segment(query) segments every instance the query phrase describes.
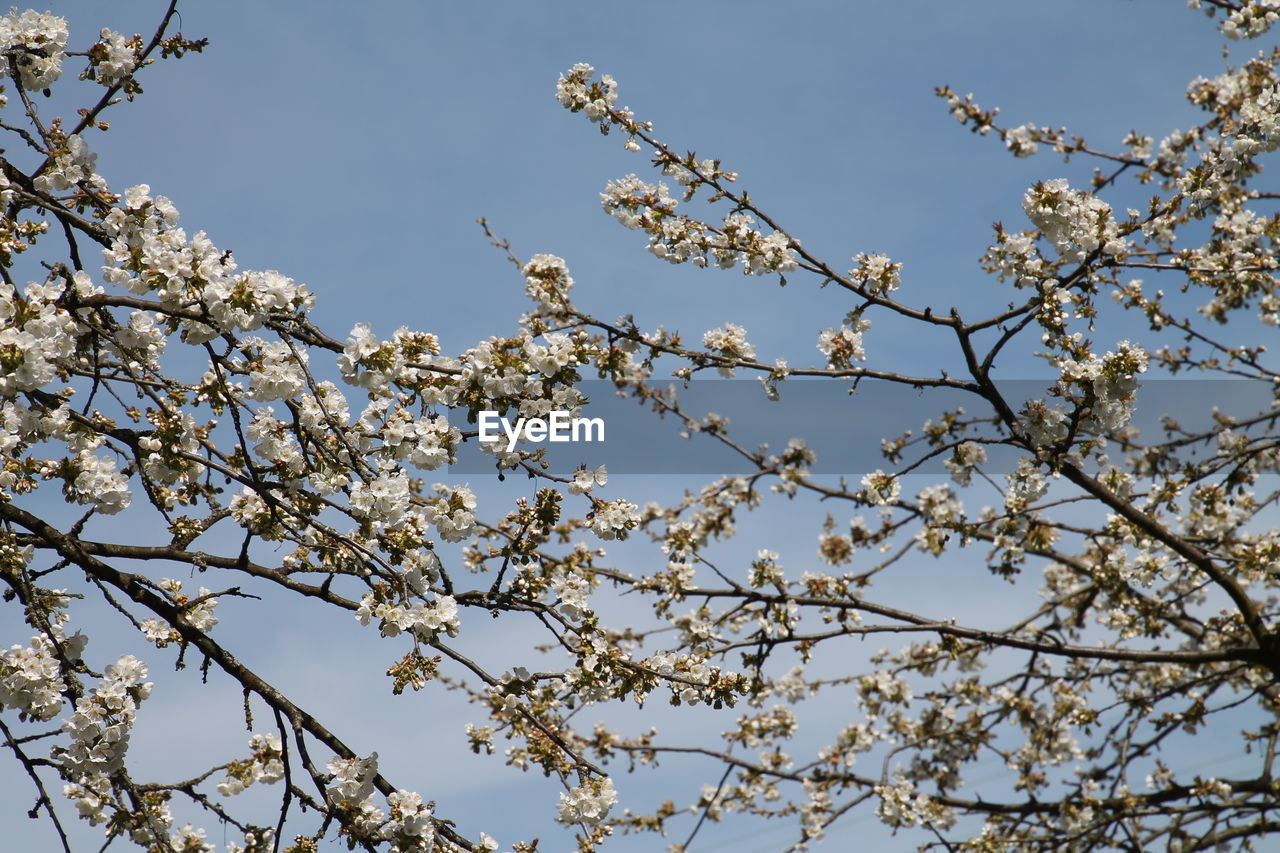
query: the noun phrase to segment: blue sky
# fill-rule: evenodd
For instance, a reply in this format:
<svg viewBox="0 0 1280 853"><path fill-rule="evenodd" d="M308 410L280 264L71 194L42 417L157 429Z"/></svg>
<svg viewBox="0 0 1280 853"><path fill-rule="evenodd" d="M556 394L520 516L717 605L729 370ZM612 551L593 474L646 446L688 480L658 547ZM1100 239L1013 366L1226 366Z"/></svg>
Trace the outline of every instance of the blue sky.
<svg viewBox="0 0 1280 853"><path fill-rule="evenodd" d="M111 133L90 136L100 171L117 191L143 181L175 202L189 231L203 229L246 268L275 268L309 285L318 297L317 322L339 340L359 320L387 336L402 323L439 334L447 351L458 352L488 335L509 333L527 306L520 279L473 221L484 216L522 258L545 251L565 257L576 280L578 304L605 319L631 312L645 327L663 323L693 338L728 321L744 325L763 360L816 361L816 335L851 308L842 295L796 275L785 290L771 280L666 265L644 252L644 240L601 213L597 195L608 179L649 170L647 161L555 104L554 85L559 72L582 60L619 79L620 98L675 149L720 158L762 207L839 269L855 252L882 252L904 263L902 296L916 305L1002 306L1009 297L977 267L995 219L1022 228L1021 195L1033 181L1063 176L1082 184L1089 167L1047 155L1015 161L994 138L979 138L960 128L931 90L943 83L1001 110L1009 122L1064 125L1103 148L1116 148L1130 129L1158 138L1197 119L1180 93L1191 78L1221 71L1221 38L1180 2L1024 2L572 3L223 2L184 6L181 31L212 40L206 53L149 68L141 97L110 112ZM386 708L380 666L395 654L352 626L319 649L284 626L263 626L228 615L223 631L243 631L267 668L306 691L324 681L326 667L352 669L376 654L371 676L340 696L338 716L351 729L372 732L438 714L392 762L402 772L448 764L452 793L424 792L468 833L487 828L494 797L529 796L514 812L540 829L487 830L506 842L542 831L548 851L567 847L533 816L550 810L554 791L514 780L492 760L480 767L458 746L469 709ZM101 27L150 33L164 5L159 1L80 2L55 5L70 21L73 47L87 44ZM885 326L866 336L872 365L937 372L955 353ZM194 713L222 715L193 687L143 707L180 731ZM48 843L6 796L0 825L15 827L26 850ZM613 482L619 494L672 492L673 480ZM739 841L737 851L777 850L789 832ZM191 747L210 751L244 740L231 721L227 731ZM1043 374L1037 362L1012 360L1001 369L1005 379ZM142 760L168 758L175 740L140 744ZM0 775L0 788L17 791L21 781ZM762 527L786 530L785 512ZM511 635L494 635L495 652L512 642ZM811 555L811 537L796 546Z"/></svg>

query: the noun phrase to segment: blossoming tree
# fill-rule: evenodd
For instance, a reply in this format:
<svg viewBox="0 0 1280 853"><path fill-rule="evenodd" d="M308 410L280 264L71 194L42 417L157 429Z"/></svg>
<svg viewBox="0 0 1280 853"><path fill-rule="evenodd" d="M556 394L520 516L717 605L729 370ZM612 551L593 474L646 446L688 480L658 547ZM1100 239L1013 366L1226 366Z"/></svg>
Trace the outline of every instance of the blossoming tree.
<svg viewBox="0 0 1280 853"><path fill-rule="evenodd" d="M495 851L494 827L462 825L437 812L414 780L387 778L319 708L287 695L217 628L219 609L283 595L378 631L398 656L387 671L393 693L462 689L482 707L469 745L562 783L557 816L586 852L623 833L661 833L686 851L706 824L730 817L794 821L794 849L815 843L844 815L871 812L914 845L942 850L1199 849L1246 846L1278 831L1275 764L1280 685L1275 407L1219 414L1204 430L1173 422L1143 434L1132 427L1140 375L1197 373L1280 385L1262 340L1280 321L1275 275L1280 221L1261 176L1263 158L1280 144L1280 49L1189 85L1204 121L1158 140L1133 133L1113 152L1046 126L1007 127L967 96L937 92L959 122L1026 158L1042 150L1098 163L1089 186L1046 178L1024 194L1025 228L997 226L982 263L1003 288L992 311L977 317L918 304L899 260L860 252L847 272L815 255L752 200L717 160L679 154L618 101L615 81L576 64L557 83L558 102L651 159L680 189L632 175L607 183L602 206L662 260L838 288L853 307L836 326L814 330L819 359L807 367L759 359L743 328L728 322L691 344L673 332L597 318L575 307L567 262L550 254L516 259L533 308L507 332L448 357L430 332L401 328L384 341L364 323L335 339L308 319L314 295L281 272L246 271L147 185L112 191L91 150L105 111L139 94L146 66L205 46L172 30L173 4L149 39L110 32L74 53L62 18L28 11L0 18L7 82L0 179L0 572L6 599L0 670L0 744L30 783L31 811L69 851L68 813L146 851L212 851L203 824L231 830L228 851L315 851L329 838L366 851ZM468 487L442 482L482 410L530 417L582 407L584 379L597 378L738 455L752 472L721 478L664 506L606 496L606 470L554 471L534 446L487 445L494 476L524 476L529 492L509 506L481 506ZM793 376L853 386L866 379L963 394L969 402L884 443L884 463L856 484L813 475L814 455L799 435L785 448L744 448L720 420L694 418L665 386L711 371L760 378L762 406ZM142 779L130 766L129 742L158 664L191 659L237 684L252 733L244 749L192 779ZM903 566L959 554L968 577L996 575L1025 609L999 630L876 593ZM714 552L744 518L797 495L847 509L848 522L830 516L810 564L791 569L769 548L741 566L720 563ZM620 803L616 775L674 754L699 756L709 784L690 802ZM955 366L933 374L906 374L864 346L864 332L885 317L952 345ZM545 667L493 666L464 652L467 633L490 631L495 619L533 624L545 635ZM627 727L611 709L645 703L710 707L724 716L718 744ZM1237 40L1266 34L1277 16L1273 0L1211 0L1222 34ZM998 362L1034 354L1055 374L1038 397L1019 400L992 377ZM75 64L100 92L72 121L45 116L41 101ZM1195 736L1239 757L1238 775L1201 777L1183 746ZM848 713L816 748L799 731L805 708L837 701ZM239 795L271 785L278 788L278 818L265 827L241 816ZM82 631L76 615L89 599L106 604L131 640ZM614 564L605 550L621 539L651 539L659 569ZM878 634L906 644L851 662L840 642ZM1093 341L1096 323L1117 311L1130 320L1131 341ZM940 460L950 479L907 493L907 476ZM1134 181L1150 195L1141 209L1118 210L1109 200ZM699 195L725 215L709 222L681 210ZM149 518L150 534L104 522L119 514ZM996 452L1015 454L1009 471L996 470ZM120 652L143 639L148 660Z"/></svg>

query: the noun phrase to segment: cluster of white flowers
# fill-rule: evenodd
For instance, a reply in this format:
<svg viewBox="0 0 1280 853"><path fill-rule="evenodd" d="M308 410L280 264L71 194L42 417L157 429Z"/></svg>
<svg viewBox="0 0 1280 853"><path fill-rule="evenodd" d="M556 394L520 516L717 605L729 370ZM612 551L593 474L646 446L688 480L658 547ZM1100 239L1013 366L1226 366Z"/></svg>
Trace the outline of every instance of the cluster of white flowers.
<svg viewBox="0 0 1280 853"><path fill-rule="evenodd" d="M957 499L950 486L942 483L922 488L918 495L918 504L921 514L932 524L943 524L957 520L963 517L964 512L962 503Z"/></svg>
<svg viewBox="0 0 1280 853"><path fill-rule="evenodd" d="M46 89L59 78L69 33L65 19L51 14L27 10L19 13L15 7L10 13L0 18L0 51L13 56L24 88L31 90Z"/></svg>
<svg viewBox="0 0 1280 853"><path fill-rule="evenodd" d="M315 393L305 393L296 400L296 417L298 426L317 440L326 443L324 438L334 430L344 430L350 422L350 406L341 390L331 382L323 381L317 384ZM311 485L321 494L332 494L348 484L347 467L338 465L313 468L309 474ZM276 447L265 447L261 454L266 459L291 467L293 454L301 455L291 434L287 439L280 435L280 440L286 443ZM258 418L271 413L271 407L258 411ZM266 429L274 429L274 425L267 424ZM346 432L343 437L355 438ZM254 441L262 441L258 436Z"/></svg>
<svg viewBox="0 0 1280 853"><path fill-rule="evenodd" d="M724 327L708 331L703 336L703 346L724 358L736 361L749 361L755 358L756 351L754 346L747 341L745 328L732 323L726 323ZM717 367L718 374L725 377L732 377L736 371L733 365L722 364Z"/></svg>
<svg viewBox="0 0 1280 853"><path fill-rule="evenodd" d="M830 823L834 809L834 800L828 787L820 784L806 777L803 782L805 800L800 806L800 817L801 831L804 842L813 841L822 841L826 835L826 828ZM796 850L808 850L807 842L796 846Z"/></svg>
<svg viewBox="0 0 1280 853"><path fill-rule="evenodd" d="M707 241L721 268L728 268L738 263L742 263L744 273L760 275L789 272L797 267L797 258L789 236L781 232L775 231L765 235L753 227L756 220L745 214L732 214L725 218L723 227L718 238L714 236Z"/></svg>
<svg viewBox="0 0 1280 853"><path fill-rule="evenodd" d="M1070 189L1067 179L1053 179L1033 186L1024 196L1023 207L1028 217L1063 258L1074 261L1083 261L1092 253L1099 250L1107 255L1120 255L1127 251L1128 243L1120 234L1109 204L1085 191Z"/></svg>
<svg viewBox="0 0 1280 853"><path fill-rule="evenodd" d="M226 779L216 787L223 796L236 795L255 783L272 784L281 780L285 774L282 745L279 735L272 733L252 735L248 742L253 755L249 760L233 762L226 772Z"/></svg>
<svg viewBox="0 0 1280 853"><path fill-rule="evenodd" d="M367 390L371 399L392 395L391 387L393 383L408 388L420 389L424 379L432 375L439 346L438 338L433 334L415 331L403 326L396 330L389 341L382 341L373 336L368 323L358 323L352 330L337 364L346 382ZM424 402L451 405L453 400L424 394ZM446 366L456 366L449 360L445 360Z"/></svg>
<svg viewBox="0 0 1280 853"><path fill-rule="evenodd" d="M409 509L410 493L408 474L397 467L382 471L369 482L358 482L352 486L349 506L360 518L387 527L395 526Z"/></svg>
<svg viewBox="0 0 1280 853"><path fill-rule="evenodd" d="M878 669L873 674L860 677L857 683L859 696L868 714L873 717L880 715L885 705L897 705L904 706L915 697L908 682L902 677L883 669Z"/></svg>
<svg viewBox="0 0 1280 853"><path fill-rule="evenodd" d="M338 366L345 380L350 384L371 389L385 388L389 384L392 365L385 362L395 357L388 351L391 349L373 335L370 324L361 322L355 325L351 330L342 355L338 360Z"/></svg>
<svg viewBox="0 0 1280 853"><path fill-rule="evenodd" d="M880 800L875 812L882 822L891 827L907 827L923 824L937 825L945 828L951 822L945 819L946 813L938 808L926 795L917 792L912 781L902 776L898 776L892 785L878 785L873 789Z"/></svg>
<svg viewBox="0 0 1280 853"><path fill-rule="evenodd" d="M181 641L181 633L167 622L157 618L146 618L140 621L141 630L147 641L153 644L158 648L166 648L169 644Z"/></svg>
<svg viewBox="0 0 1280 853"><path fill-rule="evenodd" d="M752 570L750 574L750 582L753 587L760 587L768 585L774 585L782 583L784 579L784 570L779 562L779 554L775 551L761 548L752 564Z"/></svg>
<svg viewBox="0 0 1280 853"><path fill-rule="evenodd" d="M1038 145L1033 136L1037 129L1034 124L1026 124L1008 130L1003 134L1006 147L1017 157L1030 157L1038 151Z"/></svg>
<svg viewBox="0 0 1280 853"><path fill-rule="evenodd" d="M381 838L390 842L389 853L425 853L437 849L435 842L435 825L432 811L424 803L420 795L414 792L401 789L387 795L388 819L381 829Z"/></svg>
<svg viewBox="0 0 1280 853"><path fill-rule="evenodd" d="M107 820L106 808L111 802L110 776L121 769L139 704L150 695L153 684L145 681L147 666L131 655L125 655L106 668L103 678L96 684L92 692L77 699L75 712L64 722L63 729L72 738L68 747L54 747L51 755L61 766L65 778L72 780L64 788L64 795L75 801L81 816L94 824Z"/></svg>
<svg viewBox="0 0 1280 853"><path fill-rule="evenodd" d="M403 459L423 470L432 470L455 461L454 450L461 440L461 432L456 428L451 426L445 414L417 418L406 408L393 408L379 432L385 450L392 459Z"/></svg>
<svg viewBox="0 0 1280 853"><path fill-rule="evenodd" d="M966 486L970 485L974 471L977 465L987 461L986 450L982 445L972 441L965 441L955 447L951 457L945 460L943 464L949 472L952 480L960 485Z"/></svg>
<svg viewBox="0 0 1280 853"><path fill-rule="evenodd" d="M777 468L779 481L770 487L774 491L783 494L791 495L795 494L800 482L810 474L809 466L817 459L816 455L802 438L789 438L787 447L782 453L770 456L767 461L769 465Z"/></svg>
<svg viewBox="0 0 1280 853"><path fill-rule="evenodd" d="M448 394L432 401L448 405L465 395L473 398L476 394L491 402L505 397L520 397L520 416L544 416L553 409L571 410L580 405L585 397L573 386L545 382L546 371L558 372L558 368L584 360L569 337L556 334L545 336L545 348L527 334L517 338L492 338L481 342L464 353L460 363L461 372ZM527 356L533 352L539 359L538 371L543 373L542 377L531 371Z"/></svg>
<svg viewBox="0 0 1280 853"><path fill-rule="evenodd" d="M1178 179L1178 188L1190 199L1199 203L1207 203L1225 193L1256 168L1254 157L1259 154L1274 148L1279 139L1263 141L1246 135L1240 135L1228 139L1210 140L1208 149L1202 154L1200 165L1189 170Z"/></svg>
<svg viewBox="0 0 1280 853"><path fill-rule="evenodd" d="M798 261L789 236L781 232L774 231L766 235L754 228L755 219L745 214L731 214L725 218L721 231L706 238L704 252L709 250L717 265L725 270L741 264L745 274L763 275L788 272L796 268Z"/></svg>
<svg viewBox="0 0 1280 853"><path fill-rule="evenodd" d="M784 273L796 268L797 257L790 238L784 233L775 231L767 235L755 228L755 219L746 213L732 213L725 217L720 228L713 228L695 219L676 213L678 201L671 197L665 184L649 184L631 173L623 178L610 181L601 195L603 209L628 228L644 230L650 234L648 249L654 255L673 264L690 262L704 268L714 262L719 268L728 269L741 265L745 274ZM697 179L690 170L678 166L677 180L690 181ZM723 173L708 165L706 174L727 177L732 173Z"/></svg>
<svg viewBox="0 0 1280 853"><path fill-rule="evenodd" d="M713 622L709 608L703 606L696 609L681 613L674 613L669 618L670 623L679 630L680 646L692 649L697 652L699 656L688 661L687 671L681 673L700 685L705 685L711 670L700 655L706 652L714 641L723 639L723 635ZM693 689L688 685L672 684L671 688L674 694L678 696L687 704L697 704L701 697L699 691Z"/></svg>
<svg viewBox="0 0 1280 853"><path fill-rule="evenodd" d="M625 539L640 521L639 508L634 503L621 499L610 501L600 501L596 503L590 516L592 529L599 538L606 540Z"/></svg>
<svg viewBox="0 0 1280 853"><path fill-rule="evenodd" d="M1280 144L1280 81L1271 62L1259 57L1212 79L1200 77L1192 81L1187 90L1188 99L1206 109L1225 114L1235 113L1228 132L1204 138L1200 162L1195 168L1183 171L1177 181L1177 188L1195 202L1219 204L1225 215L1251 217L1252 213L1240 209L1238 199L1224 205L1220 199L1230 198L1237 186L1261 168L1256 159L1260 154L1277 150ZM1231 259L1230 263L1245 266L1273 261L1269 251L1263 247L1255 260L1245 258ZM1189 147L1185 143L1177 147L1184 161ZM1234 229L1223 229L1226 236Z"/></svg>
<svg viewBox="0 0 1280 853"><path fill-rule="evenodd" d="M157 322L157 315L141 310L131 312L129 323L114 330L112 342L116 350L125 362L144 366L153 370L158 368L160 356L164 353L167 346L167 338L163 329Z"/></svg>
<svg viewBox="0 0 1280 853"><path fill-rule="evenodd" d="M1225 7L1229 10L1227 17L1219 24L1220 31L1229 39L1237 40L1254 38L1267 33L1280 16L1280 3L1276 0L1244 0L1244 2ZM1201 0L1187 0L1190 8L1200 8Z"/></svg>
<svg viewBox="0 0 1280 853"><path fill-rule="evenodd" d="M97 155L89 149L88 145L79 134L68 136L65 141L55 152L45 169L33 181L34 188L42 193L51 194L72 190L82 183L104 190L106 185L102 177L95 172Z"/></svg>
<svg viewBox="0 0 1280 853"><path fill-rule="evenodd" d="M336 756L325 765L331 775L324 795L329 804L344 813L348 822L348 831L357 837L372 839L377 837L386 814L375 803L374 779L377 774L378 753L374 752L366 759L355 758L345 759Z"/></svg>
<svg viewBox="0 0 1280 853"><path fill-rule="evenodd" d="M287 313L299 308L309 308L315 299L301 284L275 270L248 271L229 281L206 284L201 295L210 317L222 327L250 331L258 329L273 312ZM202 235L198 233L192 244L198 244Z"/></svg>
<svg viewBox="0 0 1280 853"><path fill-rule="evenodd" d="M436 596L430 601L413 601L397 598L387 599L374 593L365 593L354 616L363 625L368 625L372 620L377 620L381 635L385 637L395 637L407 631L424 640L429 640L441 632L456 637L460 626L456 599L447 595Z"/></svg>
<svg viewBox="0 0 1280 853"><path fill-rule="evenodd" d="M818 755L822 761L851 768L856 762L857 755L870 751L880 741L886 737L873 726L863 722L854 722L841 730L834 744L819 750Z"/></svg>
<svg viewBox="0 0 1280 853"><path fill-rule="evenodd" d="M964 520L964 508L962 502L956 498L948 484L937 484L922 489L918 495L918 508L925 522L917 532L914 538L920 550L938 557L943 553L949 540L951 527Z"/></svg>
<svg viewBox="0 0 1280 853"><path fill-rule="evenodd" d="M858 266L848 272L853 281L871 293L883 296L897 289L900 283L901 264L893 262L886 256L878 254L871 255L859 252L853 259Z"/></svg>
<svg viewBox="0 0 1280 853"><path fill-rule="evenodd" d="M1115 351L1109 351L1100 357L1092 353L1081 359L1062 357L1054 361L1060 372L1060 387L1065 391L1069 389L1086 389L1092 398L1087 413L1081 420L1081 427L1105 433L1118 430L1128 424L1133 415L1138 384L1136 376L1147 369L1149 358L1144 348L1126 340L1118 343Z"/></svg>
<svg viewBox="0 0 1280 853"><path fill-rule="evenodd" d="M265 401L296 398L306 387L306 377L303 370L309 360L305 351L292 349L285 341L264 341L250 337L242 343L242 348L257 350L257 357L251 361L249 395L258 401Z"/></svg>
<svg viewBox="0 0 1280 853"><path fill-rule="evenodd" d="M277 528L277 519L268 503L253 489L247 486L228 502L228 510L233 518L245 529L265 538L278 539L280 534ZM273 491L268 494L278 499L279 495Z"/></svg>
<svg viewBox="0 0 1280 853"><path fill-rule="evenodd" d="M875 505L885 505L895 503L899 498L901 487L901 481L894 475L878 469L864 476L861 481L863 489L859 496L869 503Z"/></svg>
<svg viewBox="0 0 1280 853"><path fill-rule="evenodd" d="M543 344L531 337L526 339L523 346L528 366L534 371L547 378L553 377L567 367L579 364L582 360L577 342L569 335L557 333L549 333L542 336ZM526 400L521 403L545 403L549 412L555 401L544 398L540 400ZM531 387L530 391L538 389Z"/></svg>
<svg viewBox="0 0 1280 853"><path fill-rule="evenodd" d="M420 596L426 596L429 590L429 585L438 579L438 572L439 558L430 548L417 548L404 552L400 566L402 578L412 592Z"/></svg>
<svg viewBox="0 0 1280 853"><path fill-rule="evenodd" d="M549 254L537 254L532 257L522 270L525 279L527 296L536 302L543 311L553 313L561 309L567 301L567 297L574 284L566 263L562 258Z"/></svg>
<svg viewBox="0 0 1280 853"><path fill-rule="evenodd" d="M1044 495L1048 489L1047 480L1036 461L1024 458L1019 461L1014 471L1006 475L1008 486L1005 493L1005 501L1010 510L1016 512Z"/></svg>
<svg viewBox="0 0 1280 853"><path fill-rule="evenodd" d="M195 344L211 341L225 331L253 331L261 328L271 313L310 309L315 299L304 287L276 271L239 273L230 252L221 252L202 231L188 239L185 230L176 225L180 214L168 199L162 196L152 198L149 185L138 185L125 190L125 206L112 208L103 219L103 225L114 241L104 252L103 278L110 284L122 285L137 295L154 294L168 307L182 308L202 314L202 320L186 318L181 323L183 341Z"/></svg>
<svg viewBox="0 0 1280 853"><path fill-rule="evenodd" d="M776 704L768 711L760 714L738 717L735 737L747 747L758 748L766 745L777 739L790 739L798 729L798 721L795 714L786 705Z"/></svg>
<svg viewBox="0 0 1280 853"><path fill-rule="evenodd" d="M1154 140L1149 136L1141 135L1132 130L1124 139L1122 143L1129 147L1128 153L1131 158L1144 161L1152 157Z"/></svg>
<svg viewBox="0 0 1280 853"><path fill-rule="evenodd" d="M477 504L474 492L466 485L450 486L435 484L436 497L428 499L425 514L427 521L436 526L442 538L451 542L461 541L470 534L475 523L475 511Z"/></svg>
<svg viewBox="0 0 1280 853"><path fill-rule="evenodd" d="M672 559L684 559L692 556L702 543L696 529L693 521L676 521L668 523L666 533L662 540L661 551Z"/></svg>
<svg viewBox="0 0 1280 853"><path fill-rule="evenodd" d="M567 824L598 824L606 817L609 811L618 801L617 794L611 779L594 777L573 788L567 793L560 794L558 806L558 821Z"/></svg>
<svg viewBox="0 0 1280 853"><path fill-rule="evenodd" d="M672 594L679 596L686 590L693 586L697 573L697 566L693 559L688 557L679 557L668 560L665 572L657 573L657 579L661 580L663 588Z"/></svg>
<svg viewBox="0 0 1280 853"><path fill-rule="evenodd" d="M0 706L18 710L21 716L39 720L49 720L58 714L62 706L63 692L67 686L63 678L52 640L43 634L32 637L31 646L13 645L7 650L0 650ZM76 658L84 646L86 638L76 634L75 642L62 641L63 647Z"/></svg>
<svg viewBox="0 0 1280 853"><path fill-rule="evenodd" d="M220 621L213 613L218 603L217 597L208 597L212 591L201 586L194 599L203 599L196 604L188 605L193 599L182 592L183 585L182 581L170 578L162 578L158 584L161 589L168 593L175 603L182 608L181 617L182 622L202 632L209 632Z"/></svg>
<svg viewBox="0 0 1280 853"><path fill-rule="evenodd" d="M988 247L984 260L999 281L1011 281L1019 288L1040 286L1046 279L1045 259L1039 253L1033 232L1010 233L1002 228L998 231L996 244Z"/></svg>
<svg viewBox="0 0 1280 853"><path fill-rule="evenodd" d="M650 235L648 250L657 257L671 264L679 264L691 261L695 266L706 267L709 263L706 253L709 246L705 226L693 219L682 215L664 218L659 218L646 228ZM716 257L721 268L730 268L735 265L738 255L734 252L725 252Z"/></svg>
<svg viewBox="0 0 1280 853"><path fill-rule="evenodd" d="M185 824L169 834L166 845L161 849L170 849L179 853L215 853L215 847L206 841L207 833L205 829ZM147 828L141 827L131 832L131 838L136 842L144 844L153 844L155 840L153 832ZM157 821L160 826L168 827L172 822L167 807L163 811L164 819Z"/></svg>
<svg viewBox="0 0 1280 853"><path fill-rule="evenodd" d="M1073 733L1073 724L1078 712L1089 714L1088 703L1069 685L1059 681L1052 688L1054 703L1036 705L1034 712L1021 714L1019 722L1027 733L1027 740L1011 753L1008 764L1011 768L1024 767L1037 769L1077 760L1083 756L1083 751ZM1008 686L1002 686L994 692L994 699L1007 706L1016 707L1020 704L1016 691Z"/></svg>
<svg viewBox="0 0 1280 853"><path fill-rule="evenodd" d="M29 407L19 399L0 399L0 459L4 460L0 467L0 488L7 490L13 488L18 479L22 464L22 456L31 444L39 443L51 437L64 438L68 436L69 410L65 405L50 410L40 407ZM8 550L8 546L0 546L0 553Z"/></svg>
<svg viewBox="0 0 1280 853"><path fill-rule="evenodd" d="M793 636L800 623L801 614L799 604L789 599L781 603L772 603L754 610L755 617L754 622L759 635L773 639Z"/></svg>
<svg viewBox="0 0 1280 853"><path fill-rule="evenodd" d="M1280 89L1273 85L1264 87L1255 97L1245 99L1240 109L1240 118L1250 135L1257 137L1264 143L1263 150L1274 150L1280 142Z"/></svg>
<svg viewBox="0 0 1280 853"><path fill-rule="evenodd" d="M1226 531L1236 528L1241 523L1245 509L1227 490L1217 483L1198 484L1192 492L1188 501L1189 509L1184 525L1189 534L1198 537L1215 537L1223 535Z"/></svg>
<svg viewBox="0 0 1280 853"><path fill-rule="evenodd" d="M556 603L560 612L572 621L580 621L592 611L588 598L599 581L571 568L564 571L557 571L552 576L548 592Z"/></svg>
<svg viewBox="0 0 1280 853"><path fill-rule="evenodd" d="M110 87L119 83L136 69L138 61L138 52L133 41L126 39L123 35L105 27L101 31L99 41L90 48L89 55L93 78L102 85Z"/></svg>
<svg viewBox="0 0 1280 853"><path fill-rule="evenodd" d="M373 797L375 792L373 780L378 771L378 754L375 752L365 759L355 758L346 759L334 756L325 766L331 775L326 792L326 799L332 804L341 808L356 809Z"/></svg>
<svg viewBox="0 0 1280 853"><path fill-rule="evenodd" d="M55 279L46 284L29 283L21 297L10 283L0 282L0 397L11 398L18 392L39 388L53 381L59 366L74 353L79 331L71 314L58 304L64 289L62 279Z"/></svg>
<svg viewBox="0 0 1280 853"><path fill-rule="evenodd" d="M666 183L651 184L642 180L633 173L622 178L609 181L600 196L603 209L629 229L651 229L658 223L675 215L678 201L670 195Z"/></svg>
<svg viewBox="0 0 1280 853"><path fill-rule="evenodd" d="M132 496L127 478L123 472L117 470L115 457L97 456L87 449L77 454L74 461L75 477L68 485L67 492L77 503L91 505L103 514L116 514L130 506Z"/></svg>
<svg viewBox="0 0 1280 853"><path fill-rule="evenodd" d="M597 487L602 487L607 484L608 478L606 467L602 465L593 470L583 467L575 471L573 478L566 490L571 494L585 494Z"/></svg>
<svg viewBox="0 0 1280 853"><path fill-rule="evenodd" d="M594 67L585 63L577 63L568 72L561 74L557 82L556 97L561 105L573 112L583 112L590 121L599 123L604 121L617 100L616 83L610 75L602 75L599 83L592 83Z"/></svg>
<svg viewBox="0 0 1280 853"><path fill-rule="evenodd" d="M377 752L367 758L332 758L326 766L331 775L325 797L331 805L347 814L355 838L371 841L389 841L391 853L423 853L435 849L435 825L432 813L417 793L401 789L389 794L386 799L387 811L383 811L375 802L374 778L377 774Z"/></svg>
<svg viewBox="0 0 1280 853"><path fill-rule="evenodd" d="M845 323L838 329L827 329L820 332L816 347L825 356L829 366L836 369L849 369L855 361L865 361L866 355L863 343L863 333L870 328L870 322L864 318L860 312L852 312L846 319Z"/></svg>
<svg viewBox="0 0 1280 853"><path fill-rule="evenodd" d="M259 457L273 464L276 468L276 472L290 489L299 487L304 483L302 479L307 467L296 436L290 427L274 417L274 409L268 406L257 410L245 430L246 438L253 443L253 451Z"/></svg>
<svg viewBox="0 0 1280 853"><path fill-rule="evenodd" d="M1017 426L1025 439L1037 448L1046 447L1060 442L1066 437L1068 428L1068 416L1062 404L1058 402L1051 406L1041 399L1028 400L1021 412Z"/></svg>
<svg viewBox="0 0 1280 853"><path fill-rule="evenodd" d="M723 177L730 181L736 180L736 173L726 172L719 169L716 161L709 158L695 161L690 158L687 166L677 162L668 162L663 167L663 173L674 178L677 182L684 186L691 186L702 180Z"/></svg>

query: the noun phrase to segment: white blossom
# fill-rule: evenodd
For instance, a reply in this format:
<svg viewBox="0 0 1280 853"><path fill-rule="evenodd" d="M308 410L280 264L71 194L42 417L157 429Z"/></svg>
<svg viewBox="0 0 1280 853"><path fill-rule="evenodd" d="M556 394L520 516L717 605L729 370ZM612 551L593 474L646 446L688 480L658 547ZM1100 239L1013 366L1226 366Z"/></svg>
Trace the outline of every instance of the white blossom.
<svg viewBox="0 0 1280 853"><path fill-rule="evenodd" d="M558 821L568 824L596 824L602 821L618 800L617 794L611 779L605 778L593 777L566 793L561 793L558 807Z"/></svg>
<svg viewBox="0 0 1280 853"><path fill-rule="evenodd" d="M67 20L50 14L27 10L19 13L15 7L10 13L0 18L0 45L6 54L13 53L24 89L39 90L49 87L60 77L68 36Z"/></svg>

